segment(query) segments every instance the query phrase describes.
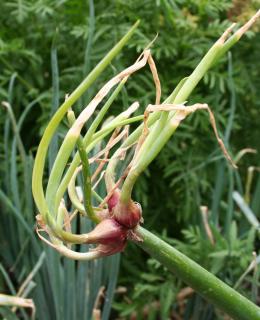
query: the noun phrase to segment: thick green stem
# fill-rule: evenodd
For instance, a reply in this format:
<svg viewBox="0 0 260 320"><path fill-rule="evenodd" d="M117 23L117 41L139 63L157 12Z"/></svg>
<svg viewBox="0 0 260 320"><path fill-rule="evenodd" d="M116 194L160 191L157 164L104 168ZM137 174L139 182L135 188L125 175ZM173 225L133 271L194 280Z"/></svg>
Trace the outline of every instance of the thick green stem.
<svg viewBox="0 0 260 320"><path fill-rule="evenodd" d="M172 272L201 295L207 300L215 305L234 319L241 320L260 320L260 308L258 307L246 298L220 280L202 267L156 236L154 234L139 226L137 230L138 235L143 239L143 242L138 242L139 246L169 269Z"/></svg>

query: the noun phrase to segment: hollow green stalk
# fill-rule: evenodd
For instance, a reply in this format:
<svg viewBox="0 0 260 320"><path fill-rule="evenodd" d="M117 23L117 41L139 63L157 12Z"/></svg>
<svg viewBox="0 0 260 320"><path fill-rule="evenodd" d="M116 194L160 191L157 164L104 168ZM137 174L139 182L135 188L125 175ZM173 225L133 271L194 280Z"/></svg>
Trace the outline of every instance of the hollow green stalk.
<svg viewBox="0 0 260 320"><path fill-rule="evenodd" d="M110 96L95 118L87 132L84 137L83 140L84 145L91 141L93 136L96 131L96 130L102 121L107 112L112 104L115 100L123 88L127 80L127 78L124 78L118 85L114 91Z"/></svg>
<svg viewBox="0 0 260 320"><path fill-rule="evenodd" d="M59 216L58 214L58 224L56 219L51 215L46 215L45 219L45 223L47 224L51 231L50 236L54 236L63 241L73 244L81 244L88 243L88 235L86 234L75 234L63 230L63 226L61 224L62 215L64 214L64 208L63 208L60 213L58 209Z"/></svg>
<svg viewBox="0 0 260 320"><path fill-rule="evenodd" d="M160 117L152 128L148 136L145 140L138 153L138 155L133 164L133 166L135 166L136 162L137 164L140 157L150 151L154 143L157 139L158 137L158 133L160 134L163 130L167 122L169 114L169 112L165 111L159 111L159 110L155 112L160 114ZM183 78L178 84L172 93L163 103L167 103L174 100L181 89L188 78Z"/></svg>
<svg viewBox="0 0 260 320"><path fill-rule="evenodd" d="M145 66L150 53L149 51L145 51L141 59L136 61L133 65L125 69L108 81L98 92L95 96L80 114L73 125L69 130L66 135L59 150L54 163L48 180L48 184L46 190L46 200L50 210L53 215L57 213L53 210L55 205L55 195L59 186L60 182L68 160L73 150L77 140L85 123L89 120L96 108L100 103L107 95L111 90L111 89L124 79ZM134 112L139 104L135 103L125 113L129 115L132 112Z"/></svg>
<svg viewBox="0 0 260 320"><path fill-rule="evenodd" d="M67 214L67 210L64 204L64 203L61 202L61 203L58 210L57 216L56 223L58 227L58 228L63 229L63 226L66 214Z"/></svg>
<svg viewBox="0 0 260 320"><path fill-rule="evenodd" d="M103 139L116 128L129 124L134 122L143 120L143 115L134 117L132 118L126 119L127 115L121 114L113 120L106 126L94 134L91 142L83 140L85 146L87 154L95 147L97 143ZM69 167L60 183L56 193L55 200L55 207L54 211L57 212L58 207L61 200L76 169L80 162L80 158L78 152L77 152L74 157Z"/></svg>
<svg viewBox="0 0 260 320"><path fill-rule="evenodd" d="M180 279L195 290L206 299L218 307L234 319L241 320L256 320L260 319L260 308L234 290L212 274L168 244L156 236L154 234L139 226L137 229L137 233L143 240L137 244L144 250L164 265Z"/></svg>
<svg viewBox="0 0 260 320"><path fill-rule="evenodd" d="M83 204L81 202L78 195L76 188L76 179L77 175L81 168L79 166L76 171L74 173L72 177L68 186L68 191L69 197L73 205L81 214L86 215L86 211ZM91 192L92 194L96 199L99 203L103 202L103 201L102 197L99 196L96 191L92 189Z"/></svg>
<svg viewBox="0 0 260 320"><path fill-rule="evenodd" d="M120 200L124 203L128 203L130 201L133 188L134 185L140 175L146 168L150 163L158 154L161 151L162 147L162 143L166 143L177 128L176 124L172 126L170 131L168 126L165 126L161 133L160 134L160 141L156 140L147 154L141 158L138 159L140 159L137 165L132 167L123 185L121 192Z"/></svg>
<svg viewBox="0 0 260 320"><path fill-rule="evenodd" d="M83 201L85 210L85 214L95 223L101 222L100 221L100 220L96 215L91 204L92 196L91 178L90 167L86 151L85 150L82 136L80 135L77 141L77 146L80 158L82 165L83 187ZM69 109L68 114L68 119L71 127L73 125L76 119L75 120L75 115L73 111Z"/></svg>
<svg viewBox="0 0 260 320"><path fill-rule="evenodd" d="M167 120L168 116L167 112L158 111L153 113L148 116L147 123L148 131L152 127L152 131L144 142L140 150L139 151L139 155L146 151L142 150L148 151L150 147L156 139L157 137L156 135L162 130ZM111 190L113 188L115 181L115 172L117 164L119 159L117 154L114 154L109 163L106 172L106 182L107 190ZM144 124L141 124L126 140L122 145L122 148L126 148L138 141L143 132ZM172 99L174 99L186 80L188 79L184 77L178 84L174 90L168 98L163 103L168 103ZM138 158L135 158L135 164L138 160ZM137 180L138 175L136 175Z"/></svg>
<svg viewBox="0 0 260 320"><path fill-rule="evenodd" d="M93 146L97 143L107 135L118 126L123 126L130 123L137 121L141 121L143 118L143 116L139 116L128 119L122 116L122 114L118 116L113 120L106 126L94 134L98 126L99 126L110 107L115 100L122 89L127 80L127 76L119 83L117 87L108 99L95 118L83 139L83 144L85 149L92 142L91 146ZM57 194L55 200L55 213L64 194L68 186L71 199L74 201L74 204L79 211L83 213L82 205L79 201L75 192L75 182L73 176L78 165L80 161L80 157L79 153L76 153L58 189ZM102 198L99 197L97 193L92 190L93 195L100 201L102 202ZM87 154L93 148L90 148L86 150ZM124 119L121 121L119 120Z"/></svg>
<svg viewBox="0 0 260 320"><path fill-rule="evenodd" d="M75 209L77 209L82 215L86 215L86 210L79 197L78 193L76 189L76 185L77 170L76 170L72 177L68 186L68 194L71 202Z"/></svg>
<svg viewBox="0 0 260 320"><path fill-rule="evenodd" d="M99 219L96 217L93 209L91 203L92 196L91 183L90 168L88 159L83 144L82 138L78 138L77 146L81 161L82 165L83 186L83 201L85 209L87 215L93 222L98 223Z"/></svg>
<svg viewBox="0 0 260 320"><path fill-rule="evenodd" d="M38 209L45 218L49 211L47 203L45 199L43 187L43 176L44 166L49 145L52 138L60 122L68 110L80 97L90 86L109 64L114 57L118 54L129 39L133 34L139 23L138 21L107 55L103 59L92 71L78 87L74 91L68 98L61 106L57 111L49 123L45 131L37 151L33 172L32 183L32 190L35 201Z"/></svg>
<svg viewBox="0 0 260 320"><path fill-rule="evenodd" d="M235 44L238 42L243 35L256 21L260 16L260 10L258 10L258 12L244 25L237 30L224 44L221 50L217 56L213 64L217 63L220 58Z"/></svg>
<svg viewBox="0 0 260 320"><path fill-rule="evenodd" d="M233 39L225 42L228 35L232 29L233 25L221 36L209 50L191 74L184 82L176 96L168 99L168 103L176 104L180 104L186 101L199 82L203 77L211 66L229 49L240 39L242 35L248 28L248 23L245 26L241 28L229 39ZM169 119L162 132L156 131L157 135L153 134L157 137L153 144L152 148L149 152L144 148L139 156L139 161L131 169L123 185L121 195L121 201L126 203L130 201L133 187L139 175L143 172L164 146L175 131L179 123L174 121L173 122L174 116L179 113L175 111L171 111L169 114Z"/></svg>

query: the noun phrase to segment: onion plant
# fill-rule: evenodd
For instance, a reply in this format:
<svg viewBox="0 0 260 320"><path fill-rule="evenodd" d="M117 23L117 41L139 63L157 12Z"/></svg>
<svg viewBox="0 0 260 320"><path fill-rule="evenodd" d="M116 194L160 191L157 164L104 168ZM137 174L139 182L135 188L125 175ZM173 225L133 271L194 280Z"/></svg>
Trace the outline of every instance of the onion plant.
<svg viewBox="0 0 260 320"><path fill-rule="evenodd" d="M226 159L236 168L218 133L213 113L208 105L200 102L189 106L189 97L209 68L215 65L222 56L231 48L252 25L260 15L259 10L246 24L239 28L233 23L211 47L191 74L180 82L165 101L161 102L161 87L159 78L149 45L132 65L120 72L103 85L92 100L82 110L77 117L71 107L97 78L124 46L137 28L138 21L72 93L66 96L65 100L49 122L39 145L34 164L32 183L33 196L39 212L37 216L37 233L42 240L66 257L77 260L91 260L110 255L123 251L128 241L132 241L161 262L185 282L203 296L235 319L260 319L260 309L236 291L181 253L141 226L143 222L141 205L133 200L132 195L135 184L139 177L155 158L170 138L174 135L175 131L188 115L198 110L206 110L209 114L209 118L219 145ZM124 111L108 121L103 121L112 104L133 73L145 67L148 63L155 85L155 102L146 106L144 114L133 116L140 104L135 101ZM49 146L59 125L65 119L68 125L68 130L62 142L45 187L44 174L44 167ZM77 218L77 213L92 221L96 226L91 232L84 234L72 233L70 226L72 220ZM94 248L85 252L78 252L75 244L92 244ZM95 190L97 185L103 183L106 188L106 195L103 199ZM97 153L93 153L96 145L105 142L104 148ZM129 134L130 124L139 122L139 126ZM110 93L109 97L97 113L96 109ZM79 175L82 182L82 188L78 185ZM93 198L98 205L93 205Z"/></svg>

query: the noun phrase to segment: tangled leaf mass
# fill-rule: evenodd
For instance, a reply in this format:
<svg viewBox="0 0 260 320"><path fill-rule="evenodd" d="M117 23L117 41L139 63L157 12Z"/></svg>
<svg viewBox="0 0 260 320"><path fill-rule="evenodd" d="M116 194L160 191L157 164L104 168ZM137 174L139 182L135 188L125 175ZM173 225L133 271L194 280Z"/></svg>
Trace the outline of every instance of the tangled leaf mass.
<svg viewBox="0 0 260 320"><path fill-rule="evenodd" d="M33 175L33 194L40 213L37 217L37 233L42 240L65 256L79 260L90 260L124 251L127 240L142 241L135 231L139 224L143 222L141 205L132 200L132 189L137 179L159 152L183 120L190 114L198 110L204 110L208 111L213 130L224 157L236 168L234 163L218 133L214 116L208 105L199 103L186 107L186 100L199 81L211 66L247 31L260 15L259 10L248 22L229 37L235 25L229 27L206 54L192 74L181 82L165 102L161 104L161 86L155 63L148 48L143 51L134 64L122 71L107 82L76 118L70 107L75 99L75 92L64 103L54 116L47 128L40 144L36 157ZM107 111L131 75L145 66L149 64L155 87L155 104L149 104L143 115L130 117L138 109L139 103L135 102L126 110L110 121L105 123L98 129ZM43 166L49 144L64 114L67 109L70 127L60 148L50 174L45 193L42 186ZM72 220L76 217L78 212L91 219L96 225L92 231L86 234L73 234L70 227ZM93 114L97 107L115 86L117 86L94 120L83 138L80 131ZM94 244L97 246L84 253L75 251L70 248L74 244ZM88 158L89 152L109 135L110 138L104 148L96 153L92 158ZM112 51L113 54L121 49L136 27L135 25ZM106 185L106 195L103 200L94 189L102 182ZM129 137L129 124L138 121L144 121ZM71 213L67 210L64 198L66 190L71 201L70 206L75 209ZM124 161L125 168L121 176L117 177L117 166L120 161ZM83 173L83 191L76 183L78 173ZM112 60L110 52L102 62L107 65ZM98 208L91 205L94 196L99 203ZM97 164L96 169L91 176L90 168L93 164ZM76 147L77 151L69 165L68 162ZM132 157L130 161L126 154L132 149ZM98 66L95 70L99 74L102 70ZM110 156L112 149L118 146L115 152ZM79 92L80 85L75 91Z"/></svg>

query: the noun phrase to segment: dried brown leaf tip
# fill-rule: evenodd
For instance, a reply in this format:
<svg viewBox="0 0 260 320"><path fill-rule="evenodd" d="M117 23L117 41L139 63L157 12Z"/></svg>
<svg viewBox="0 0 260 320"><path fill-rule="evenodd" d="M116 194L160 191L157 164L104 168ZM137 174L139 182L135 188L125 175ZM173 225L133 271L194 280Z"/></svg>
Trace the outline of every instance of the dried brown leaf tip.
<svg viewBox="0 0 260 320"><path fill-rule="evenodd" d="M220 137L218 133L218 132L214 115L212 111L208 105L206 104L202 104L198 103L190 106L186 106L183 104L170 104L152 105L148 105L147 110L148 112L163 111L176 111L176 113L172 116L171 121L172 125L174 126L178 126L189 114L193 113L198 110L206 110L209 114L210 122L216 137L218 143L225 157L232 166L233 168L237 169L237 165L235 163L232 159L227 150L222 139Z"/></svg>

